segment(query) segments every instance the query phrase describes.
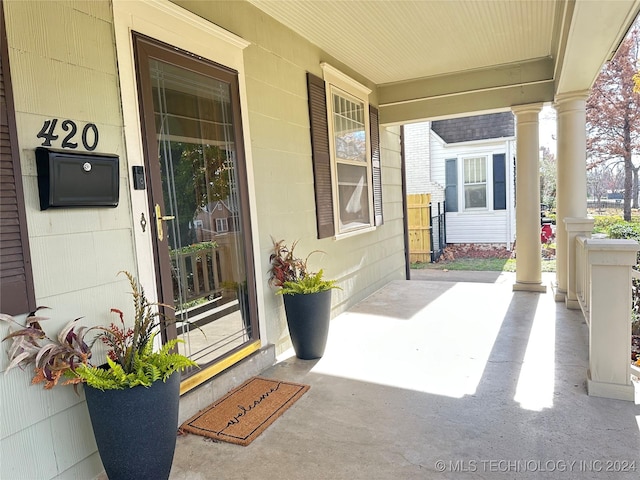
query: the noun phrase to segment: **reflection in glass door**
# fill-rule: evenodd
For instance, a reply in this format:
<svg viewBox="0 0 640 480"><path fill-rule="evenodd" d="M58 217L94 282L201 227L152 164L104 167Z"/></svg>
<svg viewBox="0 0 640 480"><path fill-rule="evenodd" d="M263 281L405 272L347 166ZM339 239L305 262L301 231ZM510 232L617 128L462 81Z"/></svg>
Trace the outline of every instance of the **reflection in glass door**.
<svg viewBox="0 0 640 480"><path fill-rule="evenodd" d="M154 138L147 138L149 170L157 253L160 269L162 302L173 305L178 323L169 331L185 342L179 344L179 349L203 367L235 351L254 338L252 330L250 298L254 293L248 286L247 255L246 201L241 197L245 184L238 126L233 86L226 77L234 76L188 56L149 45L138 40L138 54L146 135L151 136L150 122Z"/></svg>

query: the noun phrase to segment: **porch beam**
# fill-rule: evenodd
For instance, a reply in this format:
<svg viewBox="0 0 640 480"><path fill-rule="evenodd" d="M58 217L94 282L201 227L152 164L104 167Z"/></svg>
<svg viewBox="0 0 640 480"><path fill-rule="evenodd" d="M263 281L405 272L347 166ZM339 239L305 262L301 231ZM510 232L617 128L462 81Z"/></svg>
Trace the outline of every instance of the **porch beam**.
<svg viewBox="0 0 640 480"><path fill-rule="evenodd" d="M556 281L554 288L556 301L566 301L570 268L570 258L575 258L575 243L569 243L568 232L563 226L565 218L585 218L587 214L586 167L586 101L589 91L581 91L556 96L555 106L557 113L557 178L556 211L557 224L556 235Z"/></svg>
<svg viewBox="0 0 640 480"><path fill-rule="evenodd" d="M516 118L517 156L516 154L516 252L517 256L516 271L516 282L513 287L514 291L546 292L546 287L541 282L541 249L540 226L539 149L539 120L538 115L542 108L542 104L537 104L517 106L512 108Z"/></svg>
<svg viewBox="0 0 640 480"><path fill-rule="evenodd" d="M469 71L380 85L378 89L378 98L381 123L386 125L441 118L474 112L504 111L515 105L519 105L552 101L554 94L554 64L552 59L546 57L525 62Z"/></svg>
<svg viewBox="0 0 640 480"><path fill-rule="evenodd" d="M387 126L392 125L440 119L450 117L471 115L475 113L491 113L507 111L514 105L551 102L554 95L553 79L525 85L520 84L481 90L470 90L465 92L453 93L416 99L403 102L379 105L379 123Z"/></svg>
<svg viewBox="0 0 640 480"><path fill-rule="evenodd" d="M415 101L420 99L459 94L475 91L538 83L553 79L554 68L553 59L546 57L529 61L491 67L487 68L423 78L385 84L378 86L378 98L380 105L384 105Z"/></svg>

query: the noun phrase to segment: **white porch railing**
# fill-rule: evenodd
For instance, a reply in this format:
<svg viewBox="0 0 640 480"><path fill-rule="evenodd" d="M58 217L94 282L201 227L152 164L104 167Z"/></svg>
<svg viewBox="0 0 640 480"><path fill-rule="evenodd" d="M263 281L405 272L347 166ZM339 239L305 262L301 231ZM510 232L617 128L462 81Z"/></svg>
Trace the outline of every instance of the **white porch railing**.
<svg viewBox="0 0 640 480"><path fill-rule="evenodd" d="M640 379L640 366L638 366L632 363L631 368L631 373ZM632 280L640 281L640 271L636 270L637 269L632 269L631 272Z"/></svg>
<svg viewBox="0 0 640 480"><path fill-rule="evenodd" d="M589 312L590 296L590 278L591 274L588 260L587 237L580 235L576 237L576 293L578 302L587 323L589 325L590 319Z"/></svg>
<svg viewBox="0 0 640 480"><path fill-rule="evenodd" d="M589 395L634 401L635 391L630 375L640 375L640 369L631 366L631 335L632 275L633 267L637 261L637 253L640 248L638 242L631 240L593 239L586 235L576 235L575 240L575 274L576 296L589 328L589 350L588 391Z"/></svg>

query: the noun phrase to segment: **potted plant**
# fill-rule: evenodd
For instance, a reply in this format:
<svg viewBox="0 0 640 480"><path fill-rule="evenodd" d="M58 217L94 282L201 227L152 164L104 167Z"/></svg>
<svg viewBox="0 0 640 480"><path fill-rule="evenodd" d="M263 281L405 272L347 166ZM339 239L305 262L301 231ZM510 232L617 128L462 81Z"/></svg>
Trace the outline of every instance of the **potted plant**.
<svg viewBox="0 0 640 480"><path fill-rule="evenodd" d="M294 251L297 242L293 243L290 248L285 244L284 240L277 241L273 240L273 250L270 256L269 284L278 288L277 294L283 295L286 317L292 343L297 357L303 359L313 359L323 357L329 330L331 303L331 290L339 287L335 285L336 281L323 279L323 269L316 273L308 271L307 262L310 255L319 251L313 251L303 260L295 256Z"/></svg>
<svg viewBox="0 0 640 480"><path fill-rule="evenodd" d="M175 447L177 430L180 377L179 371L197 364L175 351L178 340L169 341L157 351L153 350L154 340L161 327L157 304L149 303L142 289L131 274L123 272L128 277L132 290L135 315L132 327L126 326L123 312L117 309L110 310L118 315L120 321L107 326L86 327L79 324L79 319L72 320L54 337L49 337L39 323L47 319L38 315L39 308L27 317L25 327L8 315L0 314L0 319L10 323L10 332L3 340L11 339L8 371L17 366L34 366L35 372L32 383L45 383L45 389L50 389L59 384L63 385L84 383L84 390L98 449L109 480L138 478L165 479L169 477ZM92 348L97 341L107 347L106 363L92 364ZM93 340L87 340L90 332L95 333Z"/></svg>

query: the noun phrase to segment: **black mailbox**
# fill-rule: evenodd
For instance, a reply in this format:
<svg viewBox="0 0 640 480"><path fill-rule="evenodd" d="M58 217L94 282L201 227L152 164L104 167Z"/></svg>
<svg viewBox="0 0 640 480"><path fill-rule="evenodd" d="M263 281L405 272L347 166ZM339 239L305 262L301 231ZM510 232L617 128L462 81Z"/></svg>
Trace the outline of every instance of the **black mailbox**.
<svg viewBox="0 0 640 480"><path fill-rule="evenodd" d="M53 207L117 207L119 198L119 157L114 155L104 155L54 150L38 147L36 151L36 160L41 211Z"/></svg>

